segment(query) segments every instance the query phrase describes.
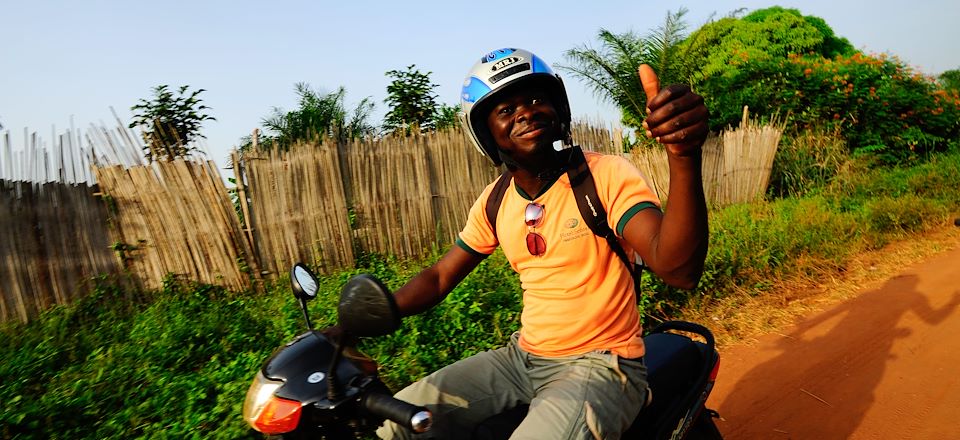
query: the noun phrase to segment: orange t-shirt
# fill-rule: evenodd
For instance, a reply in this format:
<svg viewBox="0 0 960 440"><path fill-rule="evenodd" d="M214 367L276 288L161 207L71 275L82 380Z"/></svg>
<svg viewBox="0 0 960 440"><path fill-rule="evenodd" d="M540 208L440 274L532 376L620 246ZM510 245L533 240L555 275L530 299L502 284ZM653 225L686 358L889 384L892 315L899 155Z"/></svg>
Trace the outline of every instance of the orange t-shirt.
<svg viewBox="0 0 960 440"><path fill-rule="evenodd" d="M519 275L523 292L523 310L521 316L520 346L526 351L541 356L556 357L580 354L596 350L607 350L627 358L641 357L644 351L632 278L628 270L602 237L594 235L581 217L567 174L562 174L556 182L532 199L513 184L505 193L497 217L497 237L492 233L484 207L494 185L488 185L473 206L457 243L469 252L489 255L499 245L513 268ZM639 171L623 157L584 152L595 182L599 198L607 213L609 226L620 236L627 221L645 207L659 208L659 201ZM541 257L529 254L525 239L529 229L524 221L525 208L532 201L545 206L542 224L532 230L545 237L546 251ZM629 256L632 250L621 238L621 243Z"/></svg>

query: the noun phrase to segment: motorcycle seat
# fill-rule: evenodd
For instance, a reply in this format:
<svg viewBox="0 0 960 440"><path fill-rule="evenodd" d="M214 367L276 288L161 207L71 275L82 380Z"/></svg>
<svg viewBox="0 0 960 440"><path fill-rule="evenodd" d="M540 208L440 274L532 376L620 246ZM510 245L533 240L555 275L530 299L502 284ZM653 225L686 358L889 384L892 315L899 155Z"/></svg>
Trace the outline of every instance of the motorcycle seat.
<svg viewBox="0 0 960 440"><path fill-rule="evenodd" d="M681 335L670 333L655 333L644 337L645 353L644 361L648 370L648 385L656 391L667 391L671 388L686 388L687 384L697 379L702 369L705 358L703 351L705 347L701 348L699 343Z"/></svg>

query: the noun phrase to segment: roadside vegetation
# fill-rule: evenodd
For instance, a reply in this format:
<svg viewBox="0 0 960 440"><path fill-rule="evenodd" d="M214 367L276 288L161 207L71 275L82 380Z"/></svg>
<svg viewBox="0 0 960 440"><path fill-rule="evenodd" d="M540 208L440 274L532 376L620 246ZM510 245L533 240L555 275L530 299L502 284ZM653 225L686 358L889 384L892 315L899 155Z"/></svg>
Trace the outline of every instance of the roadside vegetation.
<svg viewBox="0 0 960 440"><path fill-rule="evenodd" d="M260 292L233 292L170 278L162 290L135 295L104 280L97 280L92 294L72 305L56 307L28 324L4 324L0 341L0 376L5 377L0 393L5 409L0 415L0 438L254 438L240 417L243 398L253 374L274 349L304 330L303 320L284 278ZM842 277L848 262L859 254L948 224L960 210L960 152L954 150L910 167L865 169L862 161L846 161L829 183L798 196L715 209L711 216L711 245L705 275L695 292L669 289L647 275L643 304L648 327L663 319L682 318L684 309L710 310L711 305L738 296L760 296L772 293L779 280L793 276ZM460 358L502 344L519 325L520 289L514 273L499 252L487 260L435 310L405 320L401 329L391 336L365 341L362 349L379 361L386 382L395 389ZM321 277L321 297L310 305L317 327L333 324L339 286L356 273L373 273L394 290L443 251L438 249L434 258L415 262L368 255L357 269ZM737 320L706 322L718 331L736 332Z"/></svg>
<svg viewBox="0 0 960 440"><path fill-rule="evenodd" d="M637 127L645 108L642 91L635 100L623 74L632 78L639 62L650 62L676 81L690 83L707 98L717 130L736 122L746 102L756 116L780 119L786 128L765 200L713 209L710 216L710 247L704 276L692 292L668 288L647 273L640 303L647 328L669 318L724 316L704 323L720 332L737 333L742 321L729 318L730 304L744 304L740 299L774 294L784 280L799 277L843 277L856 256L945 226L960 214L960 108L955 70L938 79L921 76L893 57L862 55L821 20L789 9L769 8L741 17L734 13L686 35L681 12L668 15L665 26L645 37L601 31L602 50L572 49L568 71L595 85L599 96L621 105L624 125ZM273 350L305 330L303 320L285 279L249 292L235 292L170 277L159 291L134 293L110 279L92 280L91 294L71 305L54 307L28 323L0 323L0 403L0 438L257 438L241 420L241 407L251 378ZM503 344L519 326L520 288L516 276L499 252L484 262L434 310L406 320L394 335L363 342L363 349L380 363L384 379L394 390L465 356ZM365 120L373 103L366 99L352 112L344 110L342 90L325 95L299 84L300 109L290 112L275 109L260 147L281 148L298 138L332 130L345 137L362 136L375 128ZM333 324L339 287L354 274L372 273L394 290L446 250L437 248L430 259L404 262L388 256L365 255L355 269L322 276L320 297L310 305L317 328ZM400 84L407 80L422 85L418 92L428 105L394 116L392 130L440 128L455 124L455 109L433 102L428 77L411 67L388 72ZM591 72L608 72L610 77L584 77ZM766 34L771 40L750 40Z"/></svg>

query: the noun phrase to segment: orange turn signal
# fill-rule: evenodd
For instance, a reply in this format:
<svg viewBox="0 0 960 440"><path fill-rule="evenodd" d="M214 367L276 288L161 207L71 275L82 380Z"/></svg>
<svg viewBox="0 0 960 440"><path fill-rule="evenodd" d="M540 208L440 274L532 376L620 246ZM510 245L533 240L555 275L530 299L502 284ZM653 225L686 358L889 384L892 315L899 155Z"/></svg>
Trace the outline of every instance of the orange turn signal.
<svg viewBox="0 0 960 440"><path fill-rule="evenodd" d="M281 434L293 431L298 425L302 410L302 406L300 402L276 397L271 397L252 423L253 427L257 430L265 434L272 435Z"/></svg>

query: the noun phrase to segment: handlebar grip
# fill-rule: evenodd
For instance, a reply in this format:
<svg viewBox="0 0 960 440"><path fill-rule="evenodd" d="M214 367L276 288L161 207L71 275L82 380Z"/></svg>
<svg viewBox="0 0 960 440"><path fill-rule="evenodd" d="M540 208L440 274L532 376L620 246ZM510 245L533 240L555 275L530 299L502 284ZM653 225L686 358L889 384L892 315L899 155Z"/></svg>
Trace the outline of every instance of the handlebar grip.
<svg viewBox="0 0 960 440"><path fill-rule="evenodd" d="M425 432L429 430L432 424L432 414L425 408L408 403L385 394L377 393L369 393L364 396L361 401L361 406L371 413L392 421L417 433Z"/></svg>

